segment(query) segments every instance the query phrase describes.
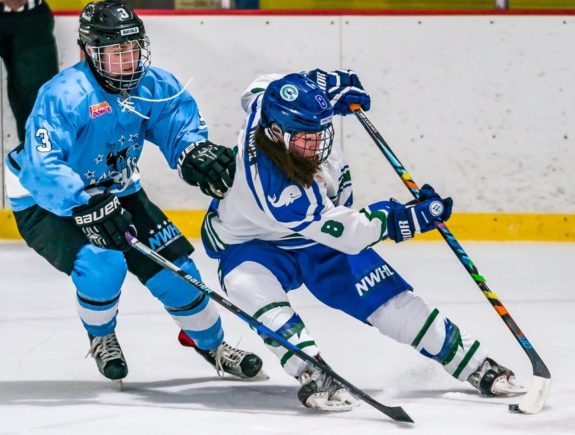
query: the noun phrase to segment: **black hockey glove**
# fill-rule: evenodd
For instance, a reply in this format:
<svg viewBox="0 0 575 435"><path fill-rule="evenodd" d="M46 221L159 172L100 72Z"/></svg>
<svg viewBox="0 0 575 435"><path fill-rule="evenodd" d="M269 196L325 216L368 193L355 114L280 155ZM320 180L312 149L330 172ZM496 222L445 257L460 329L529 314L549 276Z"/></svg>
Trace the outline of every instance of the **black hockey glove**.
<svg viewBox="0 0 575 435"><path fill-rule="evenodd" d="M208 141L203 141L191 144L184 150L179 159L177 167L181 178L188 183L194 186L198 186L203 193L219 199L223 198L225 193L232 185L235 172L235 153L233 149L223 146L214 144Z"/></svg>
<svg viewBox="0 0 575 435"><path fill-rule="evenodd" d="M130 213L122 207L117 197L108 192L105 192L91 197L88 204L77 207L73 209L73 217L76 224L82 231L91 243L101 248L125 251L129 250L130 246L124 235L126 231L130 231L131 234L136 235L136 229L132 222L132 217Z"/></svg>

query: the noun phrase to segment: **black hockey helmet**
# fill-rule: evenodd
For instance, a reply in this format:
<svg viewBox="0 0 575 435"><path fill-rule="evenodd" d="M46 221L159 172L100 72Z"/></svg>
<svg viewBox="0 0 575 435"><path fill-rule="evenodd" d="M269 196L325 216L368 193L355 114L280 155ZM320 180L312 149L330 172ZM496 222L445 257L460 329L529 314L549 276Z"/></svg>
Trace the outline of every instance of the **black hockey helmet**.
<svg viewBox="0 0 575 435"><path fill-rule="evenodd" d="M149 41L146 35L143 22L126 2L122 0L106 0L87 4L81 12L78 43L85 53L91 68L100 84L109 91L118 92L135 88L150 64L150 58ZM110 62L107 62L103 48L113 46L123 47L130 43L128 50L121 51L124 55L129 52L133 56L130 63L134 63L134 67L130 67L129 73L113 74L110 70ZM129 63L124 60L125 64Z"/></svg>

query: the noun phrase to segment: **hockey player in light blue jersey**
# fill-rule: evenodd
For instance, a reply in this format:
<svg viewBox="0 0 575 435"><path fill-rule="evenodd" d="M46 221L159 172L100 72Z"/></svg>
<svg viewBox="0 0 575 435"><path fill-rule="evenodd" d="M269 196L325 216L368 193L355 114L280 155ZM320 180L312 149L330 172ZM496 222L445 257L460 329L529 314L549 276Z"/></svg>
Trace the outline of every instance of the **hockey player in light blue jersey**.
<svg viewBox="0 0 575 435"><path fill-rule="evenodd" d="M145 139L158 146L172 169L177 169L184 180L212 196L222 197L231 184L235 169L234 150L208 142L208 130L194 99L170 73L151 66L149 44L142 21L128 5L120 1L107 0L88 4L81 13L78 42L87 59L63 71L42 87L27 123L25 141L6 156L7 190L18 228L26 243L61 271L71 276L77 290L77 308L92 345L90 351L103 375L111 379L122 379L128 374L128 367L114 331L122 283L128 270L132 272L164 306L181 329L179 339L183 345L193 347L220 372L225 371L244 378L255 377L260 371L262 363L258 356L235 348L223 341L224 335L219 315L209 298L129 247L124 237L126 230L136 234L142 241L198 279L200 275L189 255L194 249L178 229L148 197L141 186L137 164Z"/></svg>
<svg viewBox="0 0 575 435"><path fill-rule="evenodd" d="M423 355L441 363L447 372L462 381L468 381L485 395L519 390L512 372L489 358L483 346L412 292L412 288L371 246L384 238L400 242L434 228L433 220L448 220L453 206L450 198L442 199L428 184L421 189L420 202L404 205L392 200L379 202L359 211L352 208L352 192L350 172L341 148L334 143L333 116L350 114L349 104L356 103L368 111L371 100L354 72L314 70L308 73L262 76L250 85L242 97L242 104L247 113L247 120L238 140L237 169L233 185L223 200L214 200L203 223L202 238L208 254L218 260L221 284L232 302L312 356L320 359L318 346L306 329L302 320L290 305L287 293L304 285L322 302L376 328L383 334L413 347ZM298 396L303 405L330 411L348 410L358 403L351 394L328 375L278 345L269 337L262 337L288 374L297 378L301 385Z"/></svg>

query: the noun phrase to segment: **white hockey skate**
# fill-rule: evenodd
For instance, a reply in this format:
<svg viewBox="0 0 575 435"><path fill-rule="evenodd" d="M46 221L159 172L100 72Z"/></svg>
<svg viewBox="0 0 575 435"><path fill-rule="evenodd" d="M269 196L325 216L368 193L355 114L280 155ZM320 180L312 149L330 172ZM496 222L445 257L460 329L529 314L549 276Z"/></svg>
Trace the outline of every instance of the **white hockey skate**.
<svg viewBox="0 0 575 435"><path fill-rule="evenodd" d="M313 365L309 364L303 372L297 378L301 385L298 394L298 398L306 407L318 409L324 411L334 412L349 411L360 404L359 400L354 397L345 387L341 385L329 375L325 373ZM318 355L317 359L321 362L326 364Z"/></svg>
<svg viewBox="0 0 575 435"><path fill-rule="evenodd" d="M488 396L511 395L524 393L528 390L516 381L513 371L499 364L490 358L486 358L477 370L468 377L468 382L478 390L483 396Z"/></svg>

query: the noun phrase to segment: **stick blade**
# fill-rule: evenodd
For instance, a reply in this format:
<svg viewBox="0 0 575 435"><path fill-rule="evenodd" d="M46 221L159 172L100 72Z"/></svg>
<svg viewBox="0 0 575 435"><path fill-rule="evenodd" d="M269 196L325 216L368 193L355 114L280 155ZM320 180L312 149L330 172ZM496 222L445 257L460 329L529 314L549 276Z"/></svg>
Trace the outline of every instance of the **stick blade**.
<svg viewBox="0 0 575 435"><path fill-rule="evenodd" d="M413 419L404 411L402 407L398 406L394 407L390 407L384 406L385 409L379 409L384 413L393 420L403 422L414 423Z"/></svg>
<svg viewBox="0 0 575 435"><path fill-rule="evenodd" d="M530 387L522 401L518 404L509 405L509 410L514 413L535 414L539 412L543 407L548 396L551 385L551 379L538 376L534 376Z"/></svg>

